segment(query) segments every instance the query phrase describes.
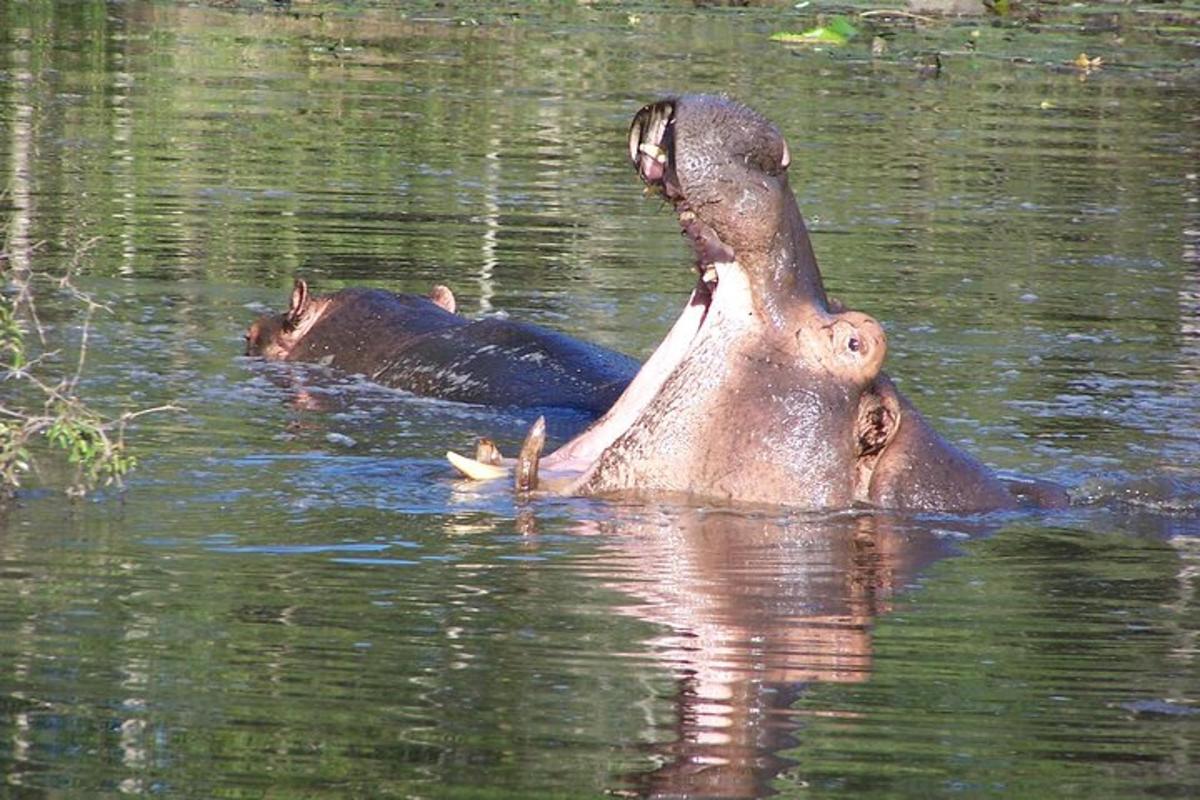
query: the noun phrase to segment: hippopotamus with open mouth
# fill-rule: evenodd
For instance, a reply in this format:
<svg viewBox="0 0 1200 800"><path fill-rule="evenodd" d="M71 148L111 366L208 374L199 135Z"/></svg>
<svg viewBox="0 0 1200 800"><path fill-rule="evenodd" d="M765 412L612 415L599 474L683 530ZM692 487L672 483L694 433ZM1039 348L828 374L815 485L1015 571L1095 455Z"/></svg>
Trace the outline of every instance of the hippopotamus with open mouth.
<svg viewBox="0 0 1200 800"><path fill-rule="evenodd" d="M553 453L538 459L544 436L535 424L516 464L516 488L585 495L677 495L727 502L782 505L806 509L839 509L860 505L900 509L970 511L1062 502L1062 492L1040 483L1005 483L981 463L943 440L881 370L887 348L881 325L865 314L843 310L827 297L801 214L788 184L789 149L779 131L759 114L727 98L685 95L647 105L636 114L629 133L629 154L642 180L670 202L697 256L698 281L678 321L607 415ZM496 477L507 470L486 452L483 465L456 455L450 458L460 470L476 477Z"/></svg>
<svg viewBox="0 0 1200 800"><path fill-rule="evenodd" d="M639 362L627 356L535 325L498 318L470 320L457 314L454 296L445 286L437 286L428 297L376 289L353 288L314 298L303 280L297 279L287 313L263 316L246 332L246 354L270 359L321 363L346 372L363 374L381 384L420 395L462 402L500 406L565 408L596 416L608 410L636 373Z"/></svg>

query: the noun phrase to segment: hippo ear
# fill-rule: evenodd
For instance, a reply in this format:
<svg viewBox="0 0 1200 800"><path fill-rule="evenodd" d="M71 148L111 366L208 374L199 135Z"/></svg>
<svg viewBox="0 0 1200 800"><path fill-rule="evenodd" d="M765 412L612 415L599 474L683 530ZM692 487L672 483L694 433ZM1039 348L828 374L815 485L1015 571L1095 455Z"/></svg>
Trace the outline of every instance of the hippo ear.
<svg viewBox="0 0 1200 800"><path fill-rule="evenodd" d="M861 396L855 434L857 454L861 459L876 456L883 451L895 436L899 429L901 420L901 409L899 399L896 391L889 381L881 380L867 389Z"/></svg>
<svg viewBox="0 0 1200 800"><path fill-rule="evenodd" d="M303 279L297 278L294 283L289 309L285 316L284 325L285 329L290 330L295 328L303 318L308 309L309 295L307 284Z"/></svg>
<svg viewBox="0 0 1200 800"><path fill-rule="evenodd" d="M452 314L456 312L456 300L452 291L446 285L437 284L430 291L428 297L433 303L448 312Z"/></svg>

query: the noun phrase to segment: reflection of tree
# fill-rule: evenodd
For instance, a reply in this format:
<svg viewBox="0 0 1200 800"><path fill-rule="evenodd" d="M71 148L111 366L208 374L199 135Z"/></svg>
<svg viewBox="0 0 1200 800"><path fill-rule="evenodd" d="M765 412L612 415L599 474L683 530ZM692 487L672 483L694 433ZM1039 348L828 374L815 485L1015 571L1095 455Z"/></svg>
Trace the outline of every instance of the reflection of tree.
<svg viewBox="0 0 1200 800"><path fill-rule="evenodd" d="M30 230L30 218L32 211L32 199L30 187L33 107L30 102L30 85L33 77L20 62L27 60L28 53L17 51L12 54L13 66L13 115L11 137L10 170L8 184L12 213L7 229L8 256L12 264L0 264L0 274L10 267L27 274L29 270L29 254L31 249Z"/></svg>
<svg viewBox="0 0 1200 800"><path fill-rule="evenodd" d="M1183 278L1179 291L1181 350L1181 379L1194 391L1195 384L1200 380L1200 177L1193 172L1185 185L1184 205L1193 211L1185 217L1182 232L1182 259L1184 266Z"/></svg>
<svg viewBox="0 0 1200 800"><path fill-rule="evenodd" d="M38 120L32 135L31 182L43 209L29 234L57 249L72 238L101 237L91 272L130 277L280 283L299 271L326 280L325 287L364 282L423 293L434 282L449 282L471 306L512 308L517 297L527 313L615 346L640 349L626 334L645 316L645 307L616 307L590 285L641 295L626 278L639 264L612 264L612 243L627 241L629 208L645 218L636 182L623 166L624 108L562 93L563 83L606 74L625 57L593 43L590 29L564 40L531 28L494 24L459 26L449 19L408 20L404 10L372 8L332 14L237 13L196 5L0 5L0 44L30 63ZM664 238L664 271L686 258L672 236ZM576 291L563 297L568 280Z"/></svg>
<svg viewBox="0 0 1200 800"><path fill-rule="evenodd" d="M669 629L649 644L678 678L674 739L654 749L663 767L632 779L641 792L655 796L760 797L786 762L780 756L799 725L790 706L803 687L812 682L861 682L871 673L871 623L897 587L906 584L920 568L949 553L949 548L927 531L905 530L888 517L864 516L805 521L685 509L666 526L654 521L620 521L602 526L619 543L599 556L629 564L630 578L616 586L640 601L626 612Z"/></svg>

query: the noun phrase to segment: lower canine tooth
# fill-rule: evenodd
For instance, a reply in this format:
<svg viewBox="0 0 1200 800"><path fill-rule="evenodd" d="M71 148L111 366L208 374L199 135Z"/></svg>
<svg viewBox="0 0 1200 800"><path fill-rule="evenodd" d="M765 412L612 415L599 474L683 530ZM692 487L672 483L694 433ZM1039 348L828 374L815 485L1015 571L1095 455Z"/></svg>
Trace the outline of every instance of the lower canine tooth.
<svg viewBox="0 0 1200 800"><path fill-rule="evenodd" d="M710 265L705 268L703 275L703 280L707 283L715 283L717 280L717 272L715 266Z"/></svg>

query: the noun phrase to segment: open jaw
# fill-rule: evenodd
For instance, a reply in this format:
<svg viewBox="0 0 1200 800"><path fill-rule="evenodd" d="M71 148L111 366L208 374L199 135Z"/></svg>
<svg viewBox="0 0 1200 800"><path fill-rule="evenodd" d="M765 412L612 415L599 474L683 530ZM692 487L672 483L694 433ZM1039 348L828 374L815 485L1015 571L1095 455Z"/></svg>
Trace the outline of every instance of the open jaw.
<svg viewBox="0 0 1200 800"><path fill-rule="evenodd" d="M629 132L629 156L639 175L652 192L656 192L673 205L683 233L690 242L696 254L696 267L700 277L698 291L715 289L719 279L715 265L736 262L736 257L732 248L723 242L715 231L698 217L681 188L675 165L676 156L674 115L676 107L674 101L664 100L643 107L635 116Z"/></svg>
<svg viewBox="0 0 1200 800"><path fill-rule="evenodd" d="M583 480L600 455L634 424L670 376L685 359L714 317L725 316L720 310L746 309L751 303L750 287L735 252L695 213L681 187L675 170L674 102L667 100L644 106L635 116L629 132L629 157L650 192L660 195L674 206L683 235L689 240L696 254L697 282L675 324L609 411L586 430L537 463L538 486L553 491L569 492ZM506 468L481 469L457 454L447 454L455 468L472 478L496 478L509 474Z"/></svg>

